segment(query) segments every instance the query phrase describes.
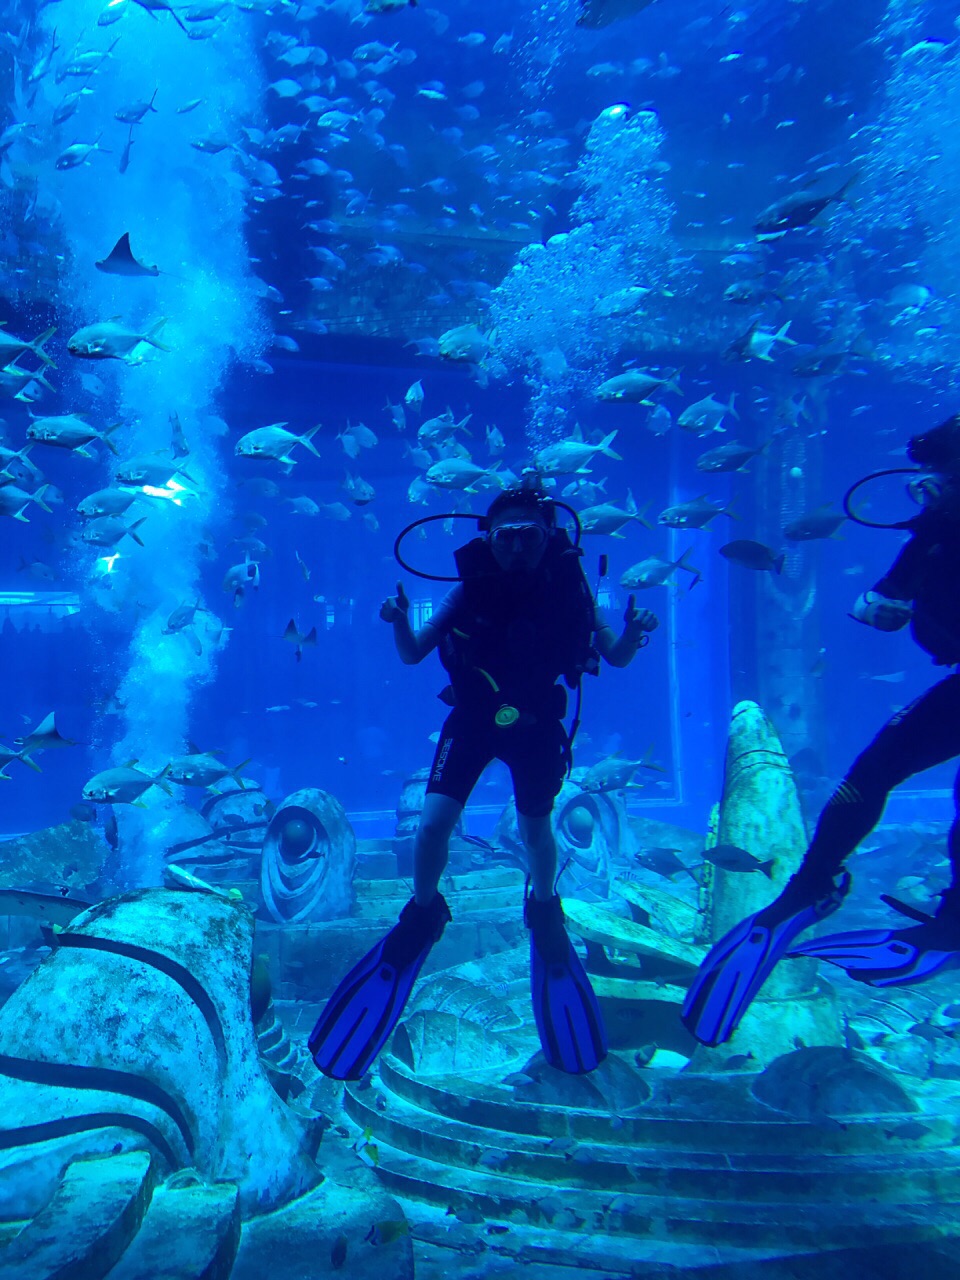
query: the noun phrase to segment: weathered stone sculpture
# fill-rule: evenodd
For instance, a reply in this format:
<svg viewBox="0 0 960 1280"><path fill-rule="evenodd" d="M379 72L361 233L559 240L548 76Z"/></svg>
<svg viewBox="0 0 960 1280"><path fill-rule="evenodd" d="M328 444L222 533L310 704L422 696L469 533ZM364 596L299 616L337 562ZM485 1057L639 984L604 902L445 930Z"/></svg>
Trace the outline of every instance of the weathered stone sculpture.
<svg viewBox="0 0 960 1280"><path fill-rule="evenodd" d="M65 1164L76 1158L144 1149L170 1171L192 1166L206 1179L236 1182L243 1212L262 1212L294 1198L318 1183L322 1176L313 1159L318 1136L277 1097L259 1063L250 1008L250 976L253 957L253 919L248 909L218 894L153 889L131 892L90 909L57 935L59 945L0 1011L0 1216L36 1214L51 1197Z"/></svg>

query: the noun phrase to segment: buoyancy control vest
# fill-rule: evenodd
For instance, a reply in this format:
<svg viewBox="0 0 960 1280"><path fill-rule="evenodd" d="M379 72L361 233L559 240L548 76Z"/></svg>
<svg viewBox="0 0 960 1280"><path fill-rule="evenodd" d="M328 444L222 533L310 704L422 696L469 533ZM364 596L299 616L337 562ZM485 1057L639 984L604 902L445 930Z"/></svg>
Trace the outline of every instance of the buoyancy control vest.
<svg viewBox="0 0 960 1280"><path fill-rule="evenodd" d="M914 611L911 626L914 639L940 665L960 664L960 510L945 505L944 509L924 511L912 524L913 544L906 550L908 590L912 593Z"/></svg>
<svg viewBox="0 0 960 1280"><path fill-rule="evenodd" d="M564 716L567 696L557 682L562 678L570 689L577 689L583 673L597 674L599 657L593 646L596 607L582 568L581 555L564 529L554 529L540 564L532 571L503 571L497 564L485 537L475 538L454 553L463 587L463 605L439 646L440 658L450 677L451 686L439 696L449 704L494 714L506 706L536 718Z"/></svg>

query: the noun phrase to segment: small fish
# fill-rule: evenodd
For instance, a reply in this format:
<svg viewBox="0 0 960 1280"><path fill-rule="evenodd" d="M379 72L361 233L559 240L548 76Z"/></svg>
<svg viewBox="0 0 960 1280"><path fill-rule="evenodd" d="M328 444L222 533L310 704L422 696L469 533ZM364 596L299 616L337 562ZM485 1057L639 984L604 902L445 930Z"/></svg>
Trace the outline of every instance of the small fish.
<svg viewBox="0 0 960 1280"><path fill-rule="evenodd" d="M184 24L168 0L132 0L132 2L137 4L142 8L155 17L158 12L167 12L172 16L177 24L185 33L189 34Z"/></svg>
<svg viewBox="0 0 960 1280"><path fill-rule="evenodd" d="M621 790L627 788L638 768L654 769L663 773L661 766L652 763L650 756L652 749L651 747L642 759L636 760L624 759L616 753L590 767L576 783L584 792L596 794Z"/></svg>
<svg viewBox="0 0 960 1280"><path fill-rule="evenodd" d="M728 414L739 420L740 416L735 407L735 391L726 404L715 399L712 394L687 407L677 419L677 425L683 430L702 435L724 431L723 418Z"/></svg>
<svg viewBox="0 0 960 1280"><path fill-rule="evenodd" d="M769 570L779 575L782 571L785 560L785 553L778 554L768 546L755 540L741 539L727 544L719 549L719 553L732 562L749 569L760 571Z"/></svg>
<svg viewBox="0 0 960 1280"><path fill-rule="evenodd" d="M259 589L260 583L260 567L258 561L251 561L248 554L243 564L232 566L226 573L223 583L223 590L228 593L233 592L235 608L239 608L243 601L247 588Z"/></svg>
<svg viewBox="0 0 960 1280"><path fill-rule="evenodd" d="M655 391L670 391L679 395L683 394L675 378L663 377L638 369L630 369L603 382L594 392L596 398L602 401L623 401L633 403L649 403L648 397Z"/></svg>
<svg viewBox="0 0 960 1280"><path fill-rule="evenodd" d="M917 1120L908 1120L890 1129L884 1129L884 1135L889 1139L894 1139L910 1141L916 1141L933 1132L932 1128Z"/></svg>
<svg viewBox="0 0 960 1280"><path fill-rule="evenodd" d="M134 140L134 126L130 125L128 137L123 149L118 165L118 173L125 174L129 166L131 151ZM106 269L99 263L94 264L102 269Z"/></svg>
<svg viewBox="0 0 960 1280"><path fill-rule="evenodd" d="M680 874L689 874L696 880L692 870L683 863L678 856L680 850L664 847L645 848L633 856L639 865L651 870L656 874L668 879Z"/></svg>
<svg viewBox="0 0 960 1280"><path fill-rule="evenodd" d="M746 850L732 844L718 844L704 850L703 858L720 869L738 873L762 872L771 879L775 859L762 861Z"/></svg>
<svg viewBox="0 0 960 1280"><path fill-rule="evenodd" d="M242 901L242 892L237 888L222 888L214 885L196 876L195 874L175 863L166 863L163 868L164 883L169 887L195 892L207 893L237 901Z"/></svg>
<svg viewBox="0 0 960 1280"><path fill-rule="evenodd" d="M439 338L439 352L442 357L457 362L479 363L489 351L489 340L474 324L467 324L447 331Z"/></svg>
<svg viewBox="0 0 960 1280"><path fill-rule="evenodd" d="M192 743L188 743L189 754L175 758L168 763L166 774L170 781L179 785L212 788L228 777L233 779L241 790L245 790L241 772L251 763L248 759L231 768L217 759L214 752L202 752Z"/></svg>
<svg viewBox="0 0 960 1280"><path fill-rule="evenodd" d="M145 545L136 531L147 519L143 517L127 525L121 517L107 516L89 520L81 532L81 540L90 545L106 548L111 548L117 545L124 537L129 536L141 547Z"/></svg>
<svg viewBox="0 0 960 1280"><path fill-rule="evenodd" d="M177 412L171 412L168 419L171 429L171 453L174 460L188 456L190 452Z"/></svg>
<svg viewBox="0 0 960 1280"><path fill-rule="evenodd" d="M831 538L846 519L846 515L829 510L831 504L826 504L792 522L784 528L783 533L786 540L795 542Z"/></svg>
<svg viewBox="0 0 960 1280"><path fill-rule="evenodd" d="M285 430L287 423L281 422L255 429L245 434L238 440L235 449L236 456L242 457L274 460L284 465L288 471L297 463L290 455L294 446L299 443L305 445L317 458L321 456L312 442L312 438L320 428L320 423L301 435Z"/></svg>
<svg viewBox="0 0 960 1280"><path fill-rule="evenodd" d="M124 514L136 499L136 494L120 489L103 489L87 496L79 503L76 509L79 515L86 520L105 516L116 516Z"/></svg>
<svg viewBox="0 0 960 1280"><path fill-rule="evenodd" d="M375 496L375 491L372 485L359 476L355 476L347 472L341 487L354 505L361 506L371 503Z"/></svg>
<svg viewBox="0 0 960 1280"><path fill-rule="evenodd" d="M26 572L28 576L38 581L53 582L58 581L58 575L51 567L38 560L28 561L22 554L18 557L20 561L17 572Z"/></svg>
<svg viewBox="0 0 960 1280"><path fill-rule="evenodd" d="M479 466L468 459L457 457L450 457L432 464L428 469L424 478L427 483L438 487L463 490L470 493L475 493L477 484L492 480L496 487L502 487L502 483L496 475L497 461L490 469Z"/></svg>
<svg viewBox="0 0 960 1280"><path fill-rule="evenodd" d="M164 781L168 771L167 765L153 778L134 767L138 762L134 759L124 766L103 771L93 776L83 787L82 796L85 801L101 804L128 804L146 807L140 799L150 787L156 785L166 792L168 796L173 794Z"/></svg>
<svg viewBox="0 0 960 1280"><path fill-rule="evenodd" d="M735 441L731 441L726 444L706 451L698 456L695 466L700 471L710 473L720 473L740 470L745 464L764 450L768 441L756 448L743 445Z"/></svg>
<svg viewBox="0 0 960 1280"><path fill-rule="evenodd" d="M761 212L754 226L755 231L761 238L778 238L790 230L800 229L810 225L817 216L832 203L846 202L847 192L856 179L855 174L834 193L826 196L815 196L804 190L795 192L772 204Z"/></svg>
<svg viewBox="0 0 960 1280"><path fill-rule="evenodd" d="M133 125L141 123L145 115L149 112L158 112L154 104L158 90L158 87L154 92L150 100L142 100L129 105L115 112L114 118L122 123Z"/></svg>
<svg viewBox="0 0 960 1280"><path fill-rule="evenodd" d="M689 564L687 558L692 551L692 546L677 560L672 562L655 555L648 557L629 568L621 577L620 585L629 590L647 589L666 584L676 570L681 569L691 574L694 580L691 584L690 590L702 579L702 572Z"/></svg>
<svg viewBox="0 0 960 1280"><path fill-rule="evenodd" d="M722 514L732 519L740 519L739 515L732 510L733 501L726 507L715 506L709 502L705 493L690 501L665 509L658 518L658 523L672 528L691 528L704 529L718 515Z"/></svg>
<svg viewBox="0 0 960 1280"><path fill-rule="evenodd" d="M537 452L534 459L537 469L542 476L552 476L571 475L585 470L588 463L599 455L622 462L622 457L612 449L612 443L616 437L618 431L612 431L596 444L588 444L575 437L546 446Z"/></svg>
<svg viewBox="0 0 960 1280"><path fill-rule="evenodd" d="M607 318L630 315L637 311L645 297L652 293L651 289L640 286L629 286L600 298L594 305L594 313L602 317Z"/></svg>
<svg viewBox="0 0 960 1280"><path fill-rule="evenodd" d="M485 430L486 441L488 452L490 456L495 456L502 453L506 446L505 440L499 427L488 425Z"/></svg>
<svg viewBox="0 0 960 1280"><path fill-rule="evenodd" d="M386 408L394 425L398 431L404 431L406 428L406 421L404 403L402 402L395 405L388 399L386 404Z"/></svg>
<svg viewBox="0 0 960 1280"><path fill-rule="evenodd" d="M26 434L29 441L70 450L84 457L91 458L96 455L84 446L96 441L105 444L115 455L118 451L109 436L123 424L117 423L100 431L76 414L43 417L31 417Z"/></svg>
<svg viewBox="0 0 960 1280"><path fill-rule="evenodd" d="M142 342L162 351L170 350L157 337L166 322L166 318L160 318L145 334L130 330L113 320L84 327L75 332L68 341L68 351L76 357L90 359L102 359L113 358L123 360L127 363L135 363L133 353Z"/></svg>
<svg viewBox="0 0 960 1280"><path fill-rule="evenodd" d="M71 169L88 163L91 155L96 151L101 151L106 154L111 153L100 146L100 136L92 143L75 143L65 149L57 158L55 162L55 168L62 171Z"/></svg>
<svg viewBox="0 0 960 1280"><path fill-rule="evenodd" d="M796 341L788 336L791 321L785 322L778 331L760 329L759 321L755 321L748 330L737 338L722 352L722 357L725 361L758 359L772 363L773 358L770 353L779 342L789 345L796 345Z"/></svg>
<svg viewBox="0 0 960 1280"><path fill-rule="evenodd" d="M302 575L305 581L309 582L311 575L311 571L302 558L299 552L295 548L295 555L296 561L300 569Z"/></svg>
<svg viewBox="0 0 960 1280"><path fill-rule="evenodd" d="M33 502L46 512L51 514L51 508L46 504L44 497L49 486L45 484L39 486L33 494L29 493L13 483L0 485L0 516L9 516L21 522L29 522L24 512L29 503Z"/></svg>
<svg viewBox="0 0 960 1280"><path fill-rule="evenodd" d="M736 1071L746 1069L752 1062L756 1061L755 1056L752 1052L733 1054L725 1059L723 1065L724 1070Z"/></svg>
<svg viewBox="0 0 960 1280"><path fill-rule="evenodd" d="M45 344L57 331L55 326L48 329L31 341L16 338L2 331L5 321L0 323L0 362L7 363L28 352L35 356L50 368L56 369L56 364L44 349Z"/></svg>
<svg viewBox="0 0 960 1280"><path fill-rule="evenodd" d="M342 1268L347 1258L348 1250L348 1240L346 1236L342 1234L337 1237L332 1246L330 1258L331 1262L331 1269L338 1270Z"/></svg>
<svg viewBox="0 0 960 1280"><path fill-rule="evenodd" d="M374 1245L387 1245L409 1234L409 1225L406 1219L386 1219L374 1223L365 1237L365 1242L369 1242Z"/></svg>

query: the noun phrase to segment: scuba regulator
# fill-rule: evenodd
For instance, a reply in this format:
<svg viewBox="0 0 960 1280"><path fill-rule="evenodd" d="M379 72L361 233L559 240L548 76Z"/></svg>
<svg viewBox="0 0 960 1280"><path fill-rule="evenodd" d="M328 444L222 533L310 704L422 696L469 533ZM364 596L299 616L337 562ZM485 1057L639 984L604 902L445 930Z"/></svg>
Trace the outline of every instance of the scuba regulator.
<svg viewBox="0 0 960 1280"><path fill-rule="evenodd" d="M864 527L875 529L910 530L913 519L890 522L871 521L860 515L852 506L853 497L862 487L878 479L892 475L907 475L913 477L906 485L907 495L921 508L935 507L943 500L951 486L950 481L960 477L960 415L954 415L943 423L910 439L907 446L907 456L918 466L881 469L864 477L850 486L843 498L843 510L848 518Z"/></svg>

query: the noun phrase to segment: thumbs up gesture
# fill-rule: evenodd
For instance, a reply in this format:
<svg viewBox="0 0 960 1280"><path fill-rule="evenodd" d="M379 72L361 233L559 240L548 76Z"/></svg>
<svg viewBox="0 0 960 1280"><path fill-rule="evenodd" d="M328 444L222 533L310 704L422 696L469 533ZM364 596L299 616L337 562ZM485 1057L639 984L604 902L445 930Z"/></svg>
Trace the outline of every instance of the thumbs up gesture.
<svg viewBox="0 0 960 1280"><path fill-rule="evenodd" d="M410 602L405 593L402 582L398 582L396 595L388 597L381 606L379 615L382 620L392 623L407 616L409 610Z"/></svg>
<svg viewBox="0 0 960 1280"><path fill-rule="evenodd" d="M624 636L635 643L639 643L643 635L656 629L660 623L657 617L651 610L636 610L635 605L635 597L632 593L628 598L627 605L624 615Z"/></svg>

